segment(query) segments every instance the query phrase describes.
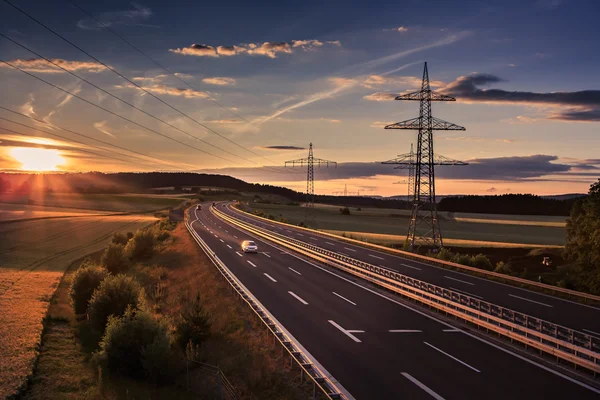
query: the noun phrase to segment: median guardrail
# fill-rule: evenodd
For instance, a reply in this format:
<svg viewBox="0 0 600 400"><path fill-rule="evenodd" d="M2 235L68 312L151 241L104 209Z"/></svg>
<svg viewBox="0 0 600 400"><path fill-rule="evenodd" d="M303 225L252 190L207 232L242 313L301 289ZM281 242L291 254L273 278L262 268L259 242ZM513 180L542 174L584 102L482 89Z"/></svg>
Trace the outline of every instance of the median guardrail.
<svg viewBox="0 0 600 400"><path fill-rule="evenodd" d="M313 382L313 398L315 398L317 393L317 388L327 399L336 400L354 400L338 389L334 379L330 376L323 373L313 358L301 346L254 296L237 278L218 257L194 229L193 229L186 213L185 224L188 230L201 249L202 249L224 278L245 303L251 308L256 315L264 324L271 333L275 340L279 342L284 350L288 352L291 362L295 361L300 368L302 381L305 375L309 377Z"/></svg>
<svg viewBox="0 0 600 400"><path fill-rule="evenodd" d="M465 294L422 281L383 267L377 266L277 233L259 228L223 213L216 209L211 209L217 216L225 221L278 244L371 282L392 291L496 333L534 348L589 370L595 374L600 373L600 340L590 335L519 312L487 302Z"/></svg>
<svg viewBox="0 0 600 400"><path fill-rule="evenodd" d="M385 252L398 255L413 260L425 263L453 269L487 277L496 280L502 281L515 286L523 286L548 294L571 299L576 299L581 302L587 304L600 304L600 296L590 294L533 281L496 272L484 270L477 268L439 259L371 243L341 236L322 231L289 224L273 220L249 213L236 207L233 208L238 212L244 214L250 217L262 220L266 222L301 230L314 234L326 236L338 240L342 240L354 244L379 250Z"/></svg>

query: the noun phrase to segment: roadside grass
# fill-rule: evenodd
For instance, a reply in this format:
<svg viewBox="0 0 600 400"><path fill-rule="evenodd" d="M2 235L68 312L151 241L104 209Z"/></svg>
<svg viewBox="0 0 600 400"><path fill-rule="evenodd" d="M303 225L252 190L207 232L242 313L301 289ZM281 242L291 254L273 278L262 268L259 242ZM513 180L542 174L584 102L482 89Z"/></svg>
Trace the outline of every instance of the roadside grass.
<svg viewBox="0 0 600 400"><path fill-rule="evenodd" d="M554 217L549 217L545 220L537 216L502 216L482 214L477 214L477 221L463 221L445 218L441 212L440 225L445 239L453 240L483 242L494 242L502 246L507 243L532 246L536 245L545 246L564 246L565 238L564 217L562 222ZM407 210L384 209L375 209L371 208L358 211L353 207L349 207L351 215L342 215L339 211L340 207L319 205L314 211L315 228L325 230L401 236L405 235L408 224L408 214ZM251 203L252 208L278 220L284 219L295 226L304 220L304 207L278 204ZM456 212L453 218L462 218ZM467 217L473 219L472 214Z"/></svg>
<svg viewBox="0 0 600 400"><path fill-rule="evenodd" d="M92 210L124 212L148 212L177 206L183 203L188 198L170 196L166 197L162 196L138 194L94 194L33 192L29 195L9 194L0 195L0 203L19 204L33 204L42 206L72 208Z"/></svg>
<svg viewBox="0 0 600 400"><path fill-rule="evenodd" d="M66 269L73 261L104 248L110 240L113 233L133 231L154 222L155 217L140 215L129 215L125 216L97 216L56 219L45 219L22 221L0 224L0 260L0 341L0 398L7 397L19 390L30 375L38 353L44 318L52 295Z"/></svg>
<svg viewBox="0 0 600 400"><path fill-rule="evenodd" d="M127 273L140 282L147 295L149 305L157 317L166 320L172 326L185 306L199 293L203 307L209 316L211 330L209 338L202 344L197 354L198 361L218 366L233 385L241 399L279 399L310 398L312 386L307 382L301 383L297 367L290 371L289 360L273 342L266 329L249 308L241 302L191 237L183 224L179 224L162 243L157 244L155 256L131 266ZM175 385L157 386L107 373L101 376L90 357L97 346L84 322L77 322L69 304L68 290L74 266L63 278L53 298L47 320L39 361L34 374L31 387L23 398L184 398L214 398L214 384L194 385L192 392L186 392L186 376L185 371L177 377ZM208 378L191 374L192 379L202 382ZM159 234L158 224L151 228Z"/></svg>

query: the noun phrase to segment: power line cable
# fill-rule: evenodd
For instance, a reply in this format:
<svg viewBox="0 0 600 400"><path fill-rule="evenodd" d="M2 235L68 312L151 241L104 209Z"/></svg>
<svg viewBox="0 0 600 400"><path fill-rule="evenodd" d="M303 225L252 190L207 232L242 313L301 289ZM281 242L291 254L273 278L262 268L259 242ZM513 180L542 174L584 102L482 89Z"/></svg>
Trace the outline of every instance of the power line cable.
<svg viewBox="0 0 600 400"><path fill-rule="evenodd" d="M136 87L165 105L209 131L237 146L245 150L249 150L222 135L213 129L203 124L170 104L134 82L110 66L100 60L88 52L57 32L40 21L22 9L7 0L3 0L12 7L61 39L85 54L132 85ZM258 165L258 163L240 156L236 156L246 160ZM229 153L228 151L221 149L221 150Z"/></svg>
<svg viewBox="0 0 600 400"><path fill-rule="evenodd" d="M71 0L66 0L72 5L77 8L104 28L110 32L128 45L163 70L193 90L199 91L200 90L193 86L188 82L151 57L125 38L109 26L100 21L89 12L78 4ZM256 126L252 122L233 110L223 105L215 99L211 97L206 98L233 115L251 125ZM245 149L251 153L272 163L276 163L271 160L246 148ZM237 143L233 142L235 144L239 146Z"/></svg>

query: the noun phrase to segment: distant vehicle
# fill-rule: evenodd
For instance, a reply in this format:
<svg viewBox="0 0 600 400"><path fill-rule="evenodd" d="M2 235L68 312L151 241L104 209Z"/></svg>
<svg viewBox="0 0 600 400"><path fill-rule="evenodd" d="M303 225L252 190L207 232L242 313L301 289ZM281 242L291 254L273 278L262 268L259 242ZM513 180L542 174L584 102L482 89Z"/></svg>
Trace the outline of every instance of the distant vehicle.
<svg viewBox="0 0 600 400"><path fill-rule="evenodd" d="M217 204L214 202L213 201L212 206L215 206Z"/></svg>
<svg viewBox="0 0 600 400"><path fill-rule="evenodd" d="M241 245L241 247L244 253L252 252L256 253L258 249L257 245L252 241L243 241Z"/></svg>
<svg viewBox="0 0 600 400"><path fill-rule="evenodd" d="M196 210L201 210L202 209L201 205L197 205Z"/></svg>
<svg viewBox="0 0 600 400"><path fill-rule="evenodd" d="M226 204L223 204L222 207L225 208L226 206Z"/></svg>

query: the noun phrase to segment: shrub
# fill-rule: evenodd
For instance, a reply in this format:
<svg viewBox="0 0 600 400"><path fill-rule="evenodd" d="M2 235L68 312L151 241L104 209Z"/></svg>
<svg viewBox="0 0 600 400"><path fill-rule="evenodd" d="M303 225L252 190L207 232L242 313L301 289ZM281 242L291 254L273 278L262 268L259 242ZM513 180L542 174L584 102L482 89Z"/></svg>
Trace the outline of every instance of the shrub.
<svg viewBox="0 0 600 400"><path fill-rule="evenodd" d="M483 254L476 254L478 255L472 257L471 260L471 264L472 266L480 269L484 269L490 271L494 268L491 262L488 258L488 257Z"/></svg>
<svg viewBox="0 0 600 400"><path fill-rule="evenodd" d="M464 265L470 266L471 264L471 256L470 256L467 254L457 254L454 259L454 262L459 264Z"/></svg>
<svg viewBox="0 0 600 400"><path fill-rule="evenodd" d="M455 254L447 248L441 248L438 252L436 256L437 259L445 261L453 261L455 257Z"/></svg>
<svg viewBox="0 0 600 400"><path fill-rule="evenodd" d="M174 372L171 348L171 339L167 326L156 319L145 310L137 310L129 306L122 317L111 316L106 327L106 332L100 344L100 350L96 355L97 359L110 370L134 378L143 378L155 383L167 381L172 377Z"/></svg>
<svg viewBox="0 0 600 400"><path fill-rule="evenodd" d="M129 241L134 236L133 232L129 232L131 231L127 232L126 237L127 235L127 240Z"/></svg>
<svg viewBox="0 0 600 400"><path fill-rule="evenodd" d="M507 274L510 274L512 271L512 269L509 263L505 263L502 261L501 261L497 263L495 268L495 272Z"/></svg>
<svg viewBox="0 0 600 400"><path fill-rule="evenodd" d="M350 215L351 213L349 208L347 207L342 207L344 208L340 208L339 210L342 215Z"/></svg>
<svg viewBox="0 0 600 400"><path fill-rule="evenodd" d="M166 240L171 236L169 232L167 231L162 231L157 234L156 239L157 241L162 242Z"/></svg>
<svg viewBox="0 0 600 400"><path fill-rule="evenodd" d="M77 270L73 275L69 293L71 304L74 310L75 314L84 314L88 308L88 304L94 292L103 280L107 277L108 273L105 269L97 266L89 265L84 265Z"/></svg>
<svg viewBox="0 0 600 400"><path fill-rule="evenodd" d="M123 233L118 233L118 232L114 234L113 233L112 242L114 244L119 244L125 246L127 243L129 239L127 235Z"/></svg>
<svg viewBox="0 0 600 400"><path fill-rule="evenodd" d="M190 343L195 346L200 346L208 337L210 333L210 325L208 317L202 305L199 292L193 302L189 303L185 306L180 314L180 317L175 330L176 338L178 344L183 350Z"/></svg>
<svg viewBox="0 0 600 400"><path fill-rule="evenodd" d="M153 253L155 242L155 238L153 233L149 231L138 230L134 235L125 248L125 250L130 259L142 259L150 257Z"/></svg>
<svg viewBox="0 0 600 400"><path fill-rule="evenodd" d="M126 270L129 266L129 261L125 253L125 247L121 244L110 244L108 248L103 252L100 263L102 267L106 268L109 272L113 274L117 274L121 273Z"/></svg>
<svg viewBox="0 0 600 400"><path fill-rule="evenodd" d="M135 308L142 305L143 301L143 293L138 282L132 278L124 275L118 275L116 276L109 276L105 278L94 292L89 302L88 310L89 320L92 327L99 332L103 332L110 315L122 316L129 305Z"/></svg>

